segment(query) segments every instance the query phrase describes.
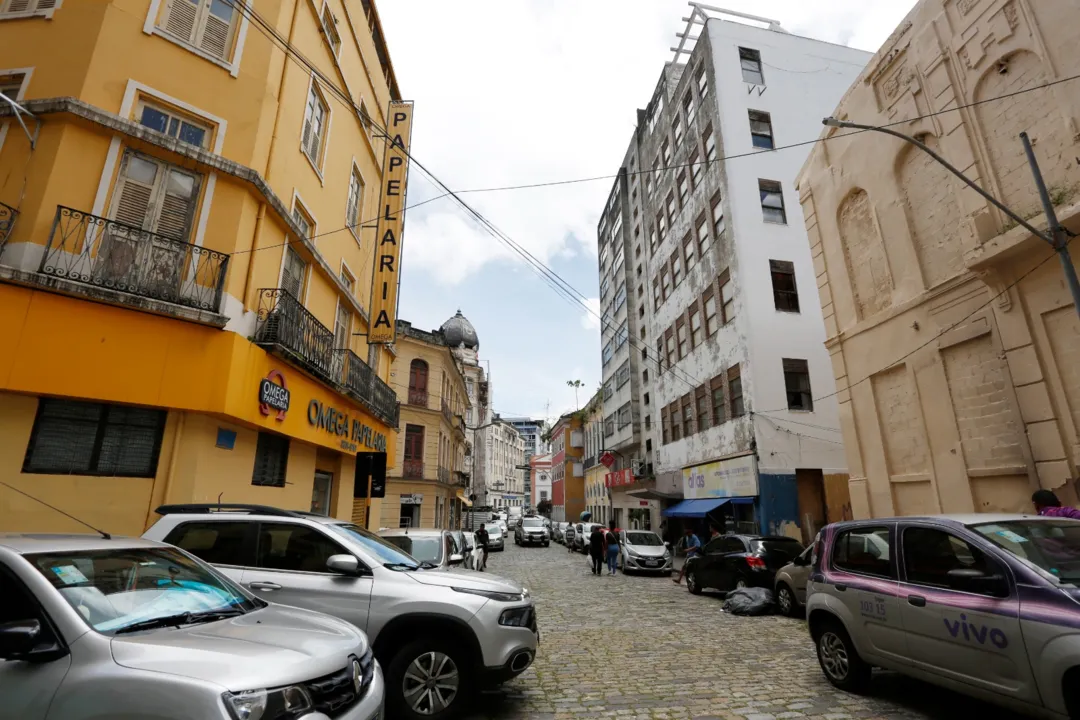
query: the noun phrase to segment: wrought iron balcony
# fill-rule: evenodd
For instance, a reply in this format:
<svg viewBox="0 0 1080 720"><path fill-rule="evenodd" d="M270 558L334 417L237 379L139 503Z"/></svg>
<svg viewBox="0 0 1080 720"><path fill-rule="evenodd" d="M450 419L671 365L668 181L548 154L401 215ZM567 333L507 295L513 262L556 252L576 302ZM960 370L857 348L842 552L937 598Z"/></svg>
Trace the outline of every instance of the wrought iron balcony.
<svg viewBox="0 0 1080 720"><path fill-rule="evenodd" d="M441 411L444 418L448 424L452 424L452 414L449 406L445 399L441 399Z"/></svg>
<svg viewBox="0 0 1080 720"><path fill-rule="evenodd" d="M428 393L426 389L419 389L409 388L408 404L421 407L427 407L429 398Z"/></svg>
<svg viewBox="0 0 1080 720"><path fill-rule="evenodd" d="M68 207L58 206L49 239L40 267L41 273L77 282L198 309L219 312L224 283L228 269L229 255ZM0 214L0 245L6 236L2 214Z"/></svg>
<svg viewBox="0 0 1080 720"><path fill-rule="evenodd" d="M296 299L283 288L261 289L255 341L259 346L274 348L291 361L317 377L333 385L368 409L378 418L392 427L398 426L399 409L396 394L366 363L350 350L334 348L334 334L323 325Z"/></svg>
<svg viewBox="0 0 1080 720"><path fill-rule="evenodd" d="M322 324L295 298L286 290L277 288L259 290L260 297L255 341L258 345L278 348L290 360L322 379L332 383L340 383L343 375L342 357L334 354L334 334Z"/></svg>
<svg viewBox="0 0 1080 720"><path fill-rule="evenodd" d="M403 478L423 479L424 475L424 465L422 461L417 460L405 459L403 462Z"/></svg>
<svg viewBox="0 0 1080 720"><path fill-rule="evenodd" d="M446 484L450 483L450 473L449 469L443 467L439 467L437 473L437 477L439 482Z"/></svg>
<svg viewBox="0 0 1080 720"><path fill-rule="evenodd" d="M13 230L15 222L19 214L18 210L0 201L0 252L2 252L8 238L11 234Z"/></svg>
<svg viewBox="0 0 1080 720"><path fill-rule="evenodd" d="M377 417L392 427L398 427L399 405L396 394L374 371L370 366L350 350L334 350L338 358L337 362L341 367L341 382L349 395L361 403Z"/></svg>

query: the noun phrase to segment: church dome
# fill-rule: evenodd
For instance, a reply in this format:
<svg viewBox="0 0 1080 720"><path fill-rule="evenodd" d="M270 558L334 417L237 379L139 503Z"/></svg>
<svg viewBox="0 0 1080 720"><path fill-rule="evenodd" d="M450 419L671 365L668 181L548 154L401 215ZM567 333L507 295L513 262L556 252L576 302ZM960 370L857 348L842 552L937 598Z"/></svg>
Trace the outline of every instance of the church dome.
<svg viewBox="0 0 1080 720"><path fill-rule="evenodd" d="M463 344L468 349L478 349L478 339L476 331L472 324L464 317L459 309L456 315L446 321L440 328L449 346L456 347Z"/></svg>

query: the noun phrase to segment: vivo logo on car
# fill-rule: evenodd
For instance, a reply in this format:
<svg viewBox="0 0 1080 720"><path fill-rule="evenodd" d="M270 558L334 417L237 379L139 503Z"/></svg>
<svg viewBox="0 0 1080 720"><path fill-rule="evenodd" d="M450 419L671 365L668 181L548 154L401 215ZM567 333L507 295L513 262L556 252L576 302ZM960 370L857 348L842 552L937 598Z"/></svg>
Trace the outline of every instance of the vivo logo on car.
<svg viewBox="0 0 1080 720"><path fill-rule="evenodd" d="M952 637L958 639L961 633L967 642L977 642L981 645L985 645L988 639L995 646L1000 649L1004 649L1009 645L1006 635L999 629L967 623L966 615L961 614L959 620L952 622L947 618L943 618L945 625Z"/></svg>

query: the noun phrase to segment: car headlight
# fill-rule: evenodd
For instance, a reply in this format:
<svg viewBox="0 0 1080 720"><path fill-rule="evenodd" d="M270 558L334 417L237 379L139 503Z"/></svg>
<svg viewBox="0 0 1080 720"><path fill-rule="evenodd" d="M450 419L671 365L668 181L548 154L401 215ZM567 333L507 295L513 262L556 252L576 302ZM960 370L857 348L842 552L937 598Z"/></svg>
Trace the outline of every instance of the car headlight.
<svg viewBox="0 0 1080 720"><path fill-rule="evenodd" d="M503 611L500 616L499 620L499 624L503 626L514 627L528 627L532 610L530 606L513 608Z"/></svg>
<svg viewBox="0 0 1080 720"><path fill-rule="evenodd" d="M626 548L627 555L633 558L637 558L642 557L636 551L630 548Z"/></svg>
<svg viewBox="0 0 1080 720"><path fill-rule="evenodd" d="M467 588L453 587L452 589L457 592L475 595L501 602L519 602L523 600L528 596L524 593L511 593Z"/></svg>
<svg viewBox="0 0 1080 720"><path fill-rule="evenodd" d="M289 686L284 688L253 690L236 693L226 692L222 697L232 717L238 720L287 720L311 711L313 707L312 700L306 688L299 686Z"/></svg>

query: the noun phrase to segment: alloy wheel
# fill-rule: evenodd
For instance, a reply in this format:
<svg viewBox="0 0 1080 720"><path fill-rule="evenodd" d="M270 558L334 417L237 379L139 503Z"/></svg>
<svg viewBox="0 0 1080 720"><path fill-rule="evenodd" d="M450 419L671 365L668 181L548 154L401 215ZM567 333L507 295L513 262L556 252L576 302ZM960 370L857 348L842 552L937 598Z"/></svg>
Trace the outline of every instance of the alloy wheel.
<svg viewBox="0 0 1080 720"><path fill-rule="evenodd" d="M435 715L445 710L452 704L458 693L460 685L460 677L457 666L451 657L439 651L429 651L414 659L405 672L402 683L402 690L405 701L411 710L420 715Z"/></svg>
<svg viewBox="0 0 1080 720"><path fill-rule="evenodd" d="M849 672L850 664L847 648L843 640L834 632L830 630L821 635L818 644L821 663L825 671L832 679L843 682L847 677Z"/></svg>
<svg viewBox="0 0 1080 720"><path fill-rule="evenodd" d="M791 614L793 607L793 599L791 593L786 586L781 586L777 594L777 600L781 611L785 614Z"/></svg>
<svg viewBox="0 0 1080 720"><path fill-rule="evenodd" d="M686 576L687 589L693 594L697 589L697 582L695 573L689 571Z"/></svg>

